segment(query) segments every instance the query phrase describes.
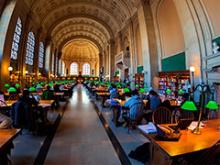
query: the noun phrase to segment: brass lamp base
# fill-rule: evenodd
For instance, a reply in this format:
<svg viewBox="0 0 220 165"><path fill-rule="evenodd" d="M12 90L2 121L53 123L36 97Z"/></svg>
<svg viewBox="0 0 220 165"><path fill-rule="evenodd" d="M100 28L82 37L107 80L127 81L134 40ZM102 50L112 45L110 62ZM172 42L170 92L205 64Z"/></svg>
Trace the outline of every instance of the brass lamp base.
<svg viewBox="0 0 220 165"><path fill-rule="evenodd" d="M199 135L201 134L201 132L199 128L200 127L196 127L193 131L192 129L192 133Z"/></svg>

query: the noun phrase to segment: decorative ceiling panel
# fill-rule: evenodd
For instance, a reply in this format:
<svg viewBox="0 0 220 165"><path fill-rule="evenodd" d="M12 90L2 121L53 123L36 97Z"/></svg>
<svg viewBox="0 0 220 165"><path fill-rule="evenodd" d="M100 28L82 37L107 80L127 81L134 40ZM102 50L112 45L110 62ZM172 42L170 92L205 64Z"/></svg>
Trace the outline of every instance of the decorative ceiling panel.
<svg viewBox="0 0 220 165"><path fill-rule="evenodd" d="M106 47L107 43L117 35L117 32L121 30L126 24L128 19L132 17L137 10L138 5L140 0L24 0L30 8L32 17L35 21L39 23L43 30L52 41L58 49L62 49L63 45L67 42L78 37L82 40L82 43L85 43L85 38L91 41L96 44L99 50ZM88 55L87 57L94 55L93 50L90 44L81 44L80 48L77 55L76 50L76 47L79 47L74 41L74 44L71 44L66 51L71 54L76 54L77 56L81 56L79 52L84 53ZM89 47L85 49L85 45ZM72 49L75 51L68 51Z"/></svg>
<svg viewBox="0 0 220 165"><path fill-rule="evenodd" d="M77 61L81 61L85 60L92 61L98 61L99 59L99 53L98 49L94 44L87 40L83 39L77 39L68 43L64 46L62 50L62 54L61 58L62 60Z"/></svg>

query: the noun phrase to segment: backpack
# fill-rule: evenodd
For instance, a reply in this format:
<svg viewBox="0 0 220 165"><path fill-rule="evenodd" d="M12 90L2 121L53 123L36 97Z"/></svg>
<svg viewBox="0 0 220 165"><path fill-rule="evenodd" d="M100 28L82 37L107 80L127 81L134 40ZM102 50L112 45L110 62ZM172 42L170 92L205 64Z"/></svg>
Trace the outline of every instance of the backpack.
<svg viewBox="0 0 220 165"><path fill-rule="evenodd" d="M133 159L137 160L143 163L145 163L149 160L150 156L150 143L144 143L144 144L137 147L134 151L132 150L129 154L128 156Z"/></svg>

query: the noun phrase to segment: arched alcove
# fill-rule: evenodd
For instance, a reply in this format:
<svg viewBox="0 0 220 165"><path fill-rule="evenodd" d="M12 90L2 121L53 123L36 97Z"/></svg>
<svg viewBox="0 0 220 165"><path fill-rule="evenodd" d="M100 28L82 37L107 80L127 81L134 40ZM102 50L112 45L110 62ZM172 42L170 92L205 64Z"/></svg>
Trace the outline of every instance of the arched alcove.
<svg viewBox="0 0 220 165"><path fill-rule="evenodd" d="M217 37L220 36L220 28L219 13L220 5L219 0L202 0L202 1L204 5L211 25L213 30L213 35L215 39Z"/></svg>
<svg viewBox="0 0 220 165"><path fill-rule="evenodd" d="M180 22L176 8L174 3L173 0L163 0L160 5L158 9L157 15L157 19L159 28L161 44L162 48L162 57L167 57L178 54L179 53L184 51L184 39L182 30Z"/></svg>

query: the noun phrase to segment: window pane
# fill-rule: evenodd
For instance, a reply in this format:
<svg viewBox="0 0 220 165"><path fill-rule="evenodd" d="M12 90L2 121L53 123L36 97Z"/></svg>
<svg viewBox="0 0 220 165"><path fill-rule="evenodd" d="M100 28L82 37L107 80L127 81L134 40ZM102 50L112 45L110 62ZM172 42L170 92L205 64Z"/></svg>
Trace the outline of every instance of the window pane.
<svg viewBox="0 0 220 165"><path fill-rule="evenodd" d="M87 63L83 65L83 73L81 74L86 75L90 75L90 64Z"/></svg>
<svg viewBox="0 0 220 165"><path fill-rule="evenodd" d="M70 74L73 75L78 75L78 64L76 63L72 63L70 69Z"/></svg>
<svg viewBox="0 0 220 165"><path fill-rule="evenodd" d="M28 37L26 48L26 59L25 63L29 65L33 65L34 53L35 42L34 42L35 40L33 32L29 32Z"/></svg>
<svg viewBox="0 0 220 165"><path fill-rule="evenodd" d="M43 64L44 54L44 46L42 42L40 42L39 47L39 55L38 64L39 68L43 68Z"/></svg>
<svg viewBox="0 0 220 165"><path fill-rule="evenodd" d="M14 34L12 43L11 54L11 59L16 60L17 60L17 56L19 48L20 39L22 26L21 24L21 20L22 19L18 18L16 25Z"/></svg>

